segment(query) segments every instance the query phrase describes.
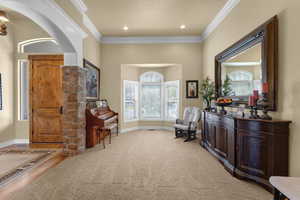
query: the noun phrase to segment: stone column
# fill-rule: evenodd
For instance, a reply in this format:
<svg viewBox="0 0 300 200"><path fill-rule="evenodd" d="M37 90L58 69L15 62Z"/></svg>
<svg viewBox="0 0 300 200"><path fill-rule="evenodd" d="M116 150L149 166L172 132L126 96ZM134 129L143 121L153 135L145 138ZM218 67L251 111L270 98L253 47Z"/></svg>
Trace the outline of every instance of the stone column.
<svg viewBox="0 0 300 200"><path fill-rule="evenodd" d="M63 107L62 130L64 138L64 153L67 155L75 155L85 150L86 136L86 121L85 117L86 99L86 69L76 66L62 66L63 78Z"/></svg>

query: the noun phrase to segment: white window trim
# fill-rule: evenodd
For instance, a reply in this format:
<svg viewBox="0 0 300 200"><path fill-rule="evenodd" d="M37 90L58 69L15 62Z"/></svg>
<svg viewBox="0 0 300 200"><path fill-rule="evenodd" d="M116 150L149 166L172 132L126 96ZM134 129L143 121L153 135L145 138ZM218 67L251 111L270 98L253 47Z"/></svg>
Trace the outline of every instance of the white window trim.
<svg viewBox="0 0 300 200"><path fill-rule="evenodd" d="M122 101L123 109L123 114L124 122L127 123L139 121L159 121L174 122L176 119L167 118L167 103L169 102L166 96L165 97L166 93L167 86L174 85L179 88L178 89L178 100L174 100L179 103L178 104L177 117L179 116L181 105L181 97L180 80L168 81L164 82L164 78L160 73L157 72L153 72L158 74L162 77L161 81L163 82L144 82L140 80L141 81L136 81L124 80L123 83L123 103ZM144 117L141 112L142 106L142 86L144 85L153 85L160 86L161 96L161 117L157 118ZM136 112L137 119L128 120L125 116L125 102L126 104L125 97L125 89L126 83L132 83L137 84L138 88L138 97L136 100L136 105L137 109ZM148 71L140 76L141 77L147 73L149 73Z"/></svg>
<svg viewBox="0 0 300 200"><path fill-rule="evenodd" d="M26 62L27 63L27 67L29 67L29 61L26 59L19 59L17 60L17 64L18 82L18 88L17 86L18 92L18 96L17 94L18 100L18 115L17 120L23 122L21 121L27 122L25 121L29 121L29 103L29 86L30 88L29 81L29 76L28 71L29 73L28 68L27 73L28 88L27 95L28 93L28 98L27 103L28 101L27 109L28 113L27 114L27 119L22 119L21 116L21 102L22 104L21 100L22 96L21 91L21 81L22 83L21 78L22 80L21 73L21 64L22 62Z"/></svg>
<svg viewBox="0 0 300 200"><path fill-rule="evenodd" d="M153 71L149 71L144 73L140 76L140 84L139 91L140 97L139 95L140 102L139 111L139 115L140 121L163 121L165 116L164 113L164 77L161 73ZM161 114L160 118L155 118L143 117L141 110L143 103L141 99L142 99L142 86L145 85L153 85L160 86L161 96ZM141 80L143 76L144 76L150 73L154 73L160 76L161 78L161 82L144 82Z"/></svg>
<svg viewBox="0 0 300 200"><path fill-rule="evenodd" d="M124 80L123 85L123 116L124 122L134 122L139 121L139 106L140 108L139 103L139 82L137 81ZM136 100L136 105L137 109L136 110L136 114L137 118L135 119L129 119L131 120L126 119L125 112L126 114L125 109L125 105L126 101L125 100L126 95L125 94L125 87L127 83L129 83L136 84L138 88L138 95L137 93L138 98Z"/></svg>
<svg viewBox="0 0 300 200"><path fill-rule="evenodd" d="M145 85L155 85L160 86L161 96L161 117L159 118L155 118L143 117L141 110L142 106L141 107L142 103L142 100L140 100L141 103L139 107L139 115L140 121L160 121L164 120L164 85L163 87L164 83L162 82L160 83L140 83L139 92L140 96L139 94L139 99L142 99L142 86Z"/></svg>
<svg viewBox="0 0 300 200"><path fill-rule="evenodd" d="M173 85L177 87L178 87L178 100L176 101L175 99L175 102L179 102L178 103L177 118L179 117L180 109L180 99L181 101L180 97L181 93L180 92L180 80L176 80L174 81L168 81L164 83L164 90L166 91L168 86L172 86ZM164 121L170 122L174 122L177 120L175 119L168 118L167 113L168 112L167 107L168 102L169 102L167 97L165 96L164 95L165 100L164 98L165 110L165 117ZM164 93L167 94L167 92Z"/></svg>

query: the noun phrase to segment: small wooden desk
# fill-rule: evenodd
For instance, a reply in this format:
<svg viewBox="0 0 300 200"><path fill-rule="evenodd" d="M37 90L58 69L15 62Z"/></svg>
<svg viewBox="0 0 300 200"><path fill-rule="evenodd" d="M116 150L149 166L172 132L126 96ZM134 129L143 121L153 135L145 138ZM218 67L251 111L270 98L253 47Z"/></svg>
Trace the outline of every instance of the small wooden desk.
<svg viewBox="0 0 300 200"><path fill-rule="evenodd" d="M274 200L283 200L287 199L292 200L300 200L300 177L275 177L275 176L270 178L270 183L275 187Z"/></svg>

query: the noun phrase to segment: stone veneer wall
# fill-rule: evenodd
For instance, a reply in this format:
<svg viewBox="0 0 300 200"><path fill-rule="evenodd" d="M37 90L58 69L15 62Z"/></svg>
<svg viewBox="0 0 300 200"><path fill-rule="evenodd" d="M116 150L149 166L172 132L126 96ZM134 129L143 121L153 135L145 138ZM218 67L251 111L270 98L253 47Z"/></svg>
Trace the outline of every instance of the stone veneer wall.
<svg viewBox="0 0 300 200"><path fill-rule="evenodd" d="M86 121L85 117L86 99L86 70L83 68L75 66L62 66L63 76L63 118L62 125L64 140L64 153L67 155L75 155L85 150L86 136Z"/></svg>

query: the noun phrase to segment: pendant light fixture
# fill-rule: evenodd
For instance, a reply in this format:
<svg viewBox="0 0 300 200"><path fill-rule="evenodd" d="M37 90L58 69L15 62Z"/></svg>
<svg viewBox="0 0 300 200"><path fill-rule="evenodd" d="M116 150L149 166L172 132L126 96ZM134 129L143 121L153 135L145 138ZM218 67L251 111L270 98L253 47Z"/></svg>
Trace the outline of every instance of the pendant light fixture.
<svg viewBox="0 0 300 200"><path fill-rule="evenodd" d="M5 11L0 10L0 35L4 36L7 35L7 25L6 25L9 21L9 20Z"/></svg>

